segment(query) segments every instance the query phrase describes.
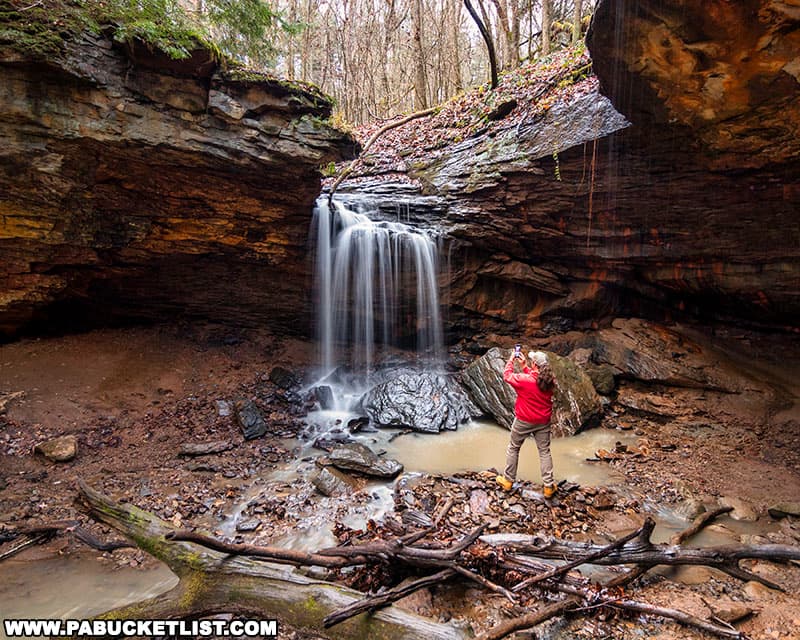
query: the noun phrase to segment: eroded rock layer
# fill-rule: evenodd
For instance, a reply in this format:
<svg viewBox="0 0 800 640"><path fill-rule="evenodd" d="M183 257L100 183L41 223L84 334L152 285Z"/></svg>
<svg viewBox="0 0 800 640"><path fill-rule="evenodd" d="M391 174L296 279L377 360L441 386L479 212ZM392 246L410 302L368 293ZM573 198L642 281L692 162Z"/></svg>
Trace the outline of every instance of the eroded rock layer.
<svg viewBox="0 0 800 640"><path fill-rule="evenodd" d="M795 330L800 309L800 84L797 77L798 10L783 2L630 2L611 0L599 3L589 42L600 83L591 90L568 91L545 112L454 145L437 158L407 166L407 175L422 185L417 198L405 193L404 210L422 222L443 227L453 241L448 274L451 328L463 334L556 333L623 315L669 320L742 323L772 329Z"/></svg>
<svg viewBox="0 0 800 640"><path fill-rule="evenodd" d="M11 334L33 322L86 324L123 318L162 318L185 314L236 323L266 323L291 333L307 327L309 269L307 238L313 202L319 191L319 167L354 153L353 140L324 123L332 104L315 90L284 84L264 76L221 70L206 52L196 52L190 60L175 62L146 50L124 51L102 37L84 36L57 58L35 62L9 48L0 48L0 211L0 332Z"/></svg>

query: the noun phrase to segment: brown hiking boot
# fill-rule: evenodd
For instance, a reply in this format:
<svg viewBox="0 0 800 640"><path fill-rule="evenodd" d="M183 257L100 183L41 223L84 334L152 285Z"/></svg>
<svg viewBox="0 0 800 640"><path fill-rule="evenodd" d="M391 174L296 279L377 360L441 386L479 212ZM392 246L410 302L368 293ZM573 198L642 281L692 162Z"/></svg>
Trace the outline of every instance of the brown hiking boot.
<svg viewBox="0 0 800 640"><path fill-rule="evenodd" d="M557 491L557 487L554 483L549 485L545 485L543 489L543 494L545 499L549 499L553 497Z"/></svg>
<svg viewBox="0 0 800 640"><path fill-rule="evenodd" d="M503 475L497 475L495 479L498 484L506 491L510 491L513 486L513 481L509 480Z"/></svg>

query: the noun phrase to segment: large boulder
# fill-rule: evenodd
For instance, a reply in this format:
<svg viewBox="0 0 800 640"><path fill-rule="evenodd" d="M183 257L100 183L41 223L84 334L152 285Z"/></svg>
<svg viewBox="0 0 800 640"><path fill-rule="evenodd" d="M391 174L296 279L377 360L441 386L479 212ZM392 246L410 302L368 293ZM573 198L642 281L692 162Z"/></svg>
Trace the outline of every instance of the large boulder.
<svg viewBox="0 0 800 640"><path fill-rule="evenodd" d="M363 408L374 424L386 427L406 427L422 432L438 433L442 430L456 430L458 425L482 414L481 410L474 405L462 388L453 377L439 373L417 372L406 372L376 386L366 393L361 402Z"/></svg>
<svg viewBox="0 0 800 640"><path fill-rule="evenodd" d="M650 383L658 383L674 386L708 389L726 392L741 391L742 379L732 367L727 356L704 342L703 337L691 335L689 329L673 328L639 319L618 319L614 320L610 328L599 331L591 358L598 363L611 365L617 373L625 377Z"/></svg>
<svg viewBox="0 0 800 640"><path fill-rule="evenodd" d="M549 362L556 380L552 424L553 434L558 437L572 435L586 428L596 425L602 414L602 404L591 380L583 370L570 360L547 352ZM516 392L503 379L503 369L512 352L507 349L494 348L466 368L462 375L462 380L476 405L508 429L513 421Z"/></svg>
<svg viewBox="0 0 800 640"><path fill-rule="evenodd" d="M391 478L403 471L403 465L395 460L380 457L368 447L360 443L349 443L333 449L327 457L330 464L340 469L354 471L370 476L385 478Z"/></svg>

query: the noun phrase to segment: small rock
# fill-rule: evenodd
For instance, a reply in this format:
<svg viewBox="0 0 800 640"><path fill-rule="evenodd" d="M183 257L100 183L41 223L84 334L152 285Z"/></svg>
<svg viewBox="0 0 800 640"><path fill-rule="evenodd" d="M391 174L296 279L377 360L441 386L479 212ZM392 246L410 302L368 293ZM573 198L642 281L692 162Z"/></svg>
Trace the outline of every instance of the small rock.
<svg viewBox="0 0 800 640"><path fill-rule="evenodd" d="M770 516L776 519L787 517L787 516L800 517L800 503L794 502L782 502L769 507L768 512Z"/></svg>
<svg viewBox="0 0 800 640"><path fill-rule="evenodd" d="M34 451L42 454L49 460L53 462L66 462L74 459L77 454L77 438L73 435L66 435L36 445Z"/></svg>
<svg viewBox="0 0 800 640"><path fill-rule="evenodd" d="M231 413L231 407L230 403L224 400L216 400L215 404L217 411L218 416L223 417L228 417Z"/></svg>
<svg viewBox="0 0 800 640"><path fill-rule="evenodd" d="M370 449L361 443L349 443L340 446L331 451L328 457L332 465L340 469L356 471L365 475L388 478L394 477L403 470L403 465L396 460L381 458Z"/></svg>
<svg viewBox="0 0 800 640"><path fill-rule="evenodd" d="M267 424L262 413L252 400L248 400L237 406L236 417L240 427L246 440L257 438L263 436L268 430Z"/></svg>
<svg viewBox="0 0 800 640"><path fill-rule="evenodd" d="M485 491L478 489L471 491L470 495L469 504L471 513L478 515L483 515L489 511L489 496Z"/></svg>
<svg viewBox="0 0 800 640"><path fill-rule="evenodd" d="M332 388L327 385L321 385L314 389L315 396L322 410L329 410L334 408L334 398Z"/></svg>
<svg viewBox="0 0 800 640"><path fill-rule="evenodd" d="M728 605L722 605L715 609L714 613L716 617L728 623L734 623L748 617L754 613L753 609L744 605L735 603L731 603Z"/></svg>
<svg viewBox="0 0 800 640"><path fill-rule="evenodd" d="M270 373L269 378L271 382L281 389L288 390L297 385L298 381L294 373L282 367L273 367Z"/></svg>
<svg viewBox="0 0 800 640"><path fill-rule="evenodd" d="M728 496L724 496L719 499L720 505L733 507L730 517L735 520L753 522L758 520L758 516L755 510L751 504L744 500L736 497Z"/></svg>
<svg viewBox="0 0 800 640"><path fill-rule="evenodd" d="M256 519L249 520L237 523L236 527L236 531L242 533L249 532L253 532L257 530L261 527L262 523L260 520Z"/></svg>
<svg viewBox="0 0 800 640"><path fill-rule="evenodd" d="M324 496L350 495L355 490L357 481L336 469L328 467L323 467L319 472L311 481L314 485Z"/></svg>
<svg viewBox="0 0 800 640"><path fill-rule="evenodd" d="M751 600L769 599L776 593L775 591L757 581L749 581L744 586L742 590L745 595Z"/></svg>
<svg viewBox="0 0 800 640"><path fill-rule="evenodd" d="M598 493L593 500L593 504L594 508L600 511L605 510L611 509L615 506L615 502L611 495L607 493Z"/></svg>

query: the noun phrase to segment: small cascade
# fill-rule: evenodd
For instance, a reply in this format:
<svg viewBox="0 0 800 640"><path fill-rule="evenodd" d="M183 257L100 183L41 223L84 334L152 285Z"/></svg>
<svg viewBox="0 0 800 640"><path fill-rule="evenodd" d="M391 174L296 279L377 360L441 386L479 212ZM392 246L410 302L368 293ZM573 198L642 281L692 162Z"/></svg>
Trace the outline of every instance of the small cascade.
<svg viewBox="0 0 800 640"><path fill-rule="evenodd" d="M316 235L316 283L320 353L320 363L325 376L341 365L348 365L353 372L369 375L374 369L379 350L395 347L414 350L423 362L439 364L444 356L443 333L438 287L438 250L436 240L425 232L398 221L373 220L365 213L335 200L330 208L327 197L318 200L314 216L314 231Z"/></svg>

